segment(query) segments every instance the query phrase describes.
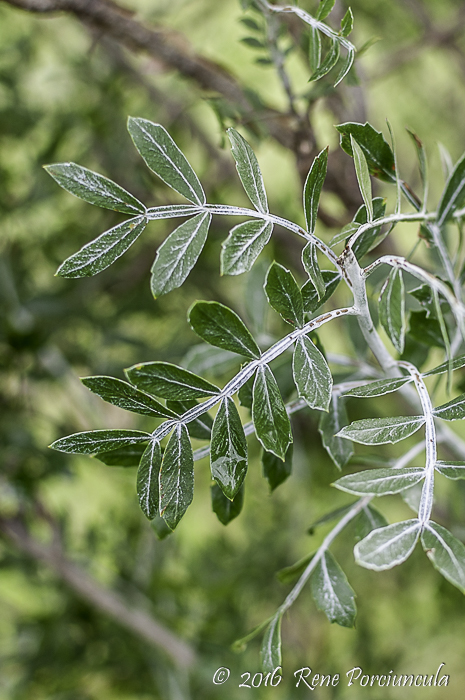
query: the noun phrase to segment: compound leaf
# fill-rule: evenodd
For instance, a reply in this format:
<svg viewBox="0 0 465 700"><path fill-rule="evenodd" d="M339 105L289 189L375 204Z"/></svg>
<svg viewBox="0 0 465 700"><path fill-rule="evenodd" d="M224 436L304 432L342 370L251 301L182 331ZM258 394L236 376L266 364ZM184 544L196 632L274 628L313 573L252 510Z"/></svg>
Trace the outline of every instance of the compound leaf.
<svg viewBox="0 0 465 700"><path fill-rule="evenodd" d="M453 461L442 461L438 460L435 466L438 472L444 476L452 480L465 479L465 462Z"/></svg>
<svg viewBox="0 0 465 700"><path fill-rule="evenodd" d="M213 421L209 414L206 412L194 420L188 422L186 426L191 437L202 440L210 440L211 436L211 430L213 425ZM167 408L175 412L176 414L181 415L198 405L198 402L194 400L180 401L167 400Z"/></svg>
<svg viewBox="0 0 465 700"><path fill-rule="evenodd" d="M450 364L448 360L438 366L422 374L423 377L439 374L445 373L449 371ZM465 366L465 354L452 360L451 366L452 370L460 369Z"/></svg>
<svg viewBox="0 0 465 700"><path fill-rule="evenodd" d="M357 179L368 216L368 221L373 221L373 213L372 190L369 170L366 158L364 152L352 135L350 135L352 153L353 155Z"/></svg>
<svg viewBox="0 0 465 700"><path fill-rule="evenodd" d="M330 47L328 51L324 60L316 71L310 76L309 82L317 81L325 76L336 64L339 58L340 54L340 46L339 42L336 38L332 38Z"/></svg>

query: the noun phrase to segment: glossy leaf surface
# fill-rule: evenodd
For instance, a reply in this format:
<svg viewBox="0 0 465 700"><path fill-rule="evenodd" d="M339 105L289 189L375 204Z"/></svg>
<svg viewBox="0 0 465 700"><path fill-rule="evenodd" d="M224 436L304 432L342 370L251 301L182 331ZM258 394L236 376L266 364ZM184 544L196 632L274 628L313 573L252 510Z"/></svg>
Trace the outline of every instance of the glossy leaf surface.
<svg viewBox="0 0 465 700"><path fill-rule="evenodd" d="M76 454L93 454L110 451L137 443L146 442L150 439L150 434L135 430L126 430L111 429L107 430L98 430L81 432L57 440L50 445L51 448L62 452Z"/></svg>
<svg viewBox="0 0 465 700"><path fill-rule="evenodd" d="M292 435L290 423L277 383L270 369L265 365L258 368L255 379L253 390L253 397L252 416L257 437L265 450L271 452L284 461L288 447L292 442Z"/></svg>
<svg viewBox="0 0 465 700"><path fill-rule="evenodd" d="M195 333L207 343L252 359L257 359L262 354L250 332L236 313L227 307L217 302L197 301L190 309L188 314L189 322Z"/></svg>
<svg viewBox="0 0 465 700"><path fill-rule="evenodd" d="M137 474L137 492L140 506L144 514L149 520L153 520L158 514L159 502L159 475L162 461L160 445L158 441L151 441L144 452L139 467Z"/></svg>
<svg viewBox="0 0 465 700"><path fill-rule="evenodd" d="M300 328L304 323L302 294L291 272L278 263L273 262L268 271L265 284L265 292L270 304L281 316L286 321L291 324Z"/></svg>
<svg viewBox="0 0 465 700"><path fill-rule="evenodd" d="M175 417L175 414L157 401L151 396L137 389L131 384L115 378L103 376L96 376L81 378L81 382L91 391L99 396L104 400L125 410L131 411L143 415L149 415L159 417Z"/></svg>
<svg viewBox="0 0 465 700"><path fill-rule="evenodd" d="M374 495L381 495L394 494L412 486L425 478L425 470L422 468L405 468L403 469L376 469L368 470L345 476L336 481L333 485L337 488L348 493L359 495L371 494Z"/></svg>
<svg viewBox="0 0 465 700"><path fill-rule="evenodd" d="M296 341L293 358L293 374L295 383L300 397L305 399L309 407L327 411L331 401L333 380L327 362L322 354L311 340L304 335Z"/></svg>
<svg viewBox="0 0 465 700"><path fill-rule="evenodd" d="M166 522L169 527L174 530L192 501L194 486L194 465L192 449L186 425L178 424L172 434L170 438L164 453L159 478L160 502L160 515Z"/></svg>
<svg viewBox="0 0 465 700"><path fill-rule="evenodd" d="M362 149L366 158L370 174L378 178L387 182L395 183L395 165L394 156L391 148L384 138L382 134L374 129L368 122L364 124L348 122L335 126L341 135L341 146L344 151L352 156L351 136L354 138Z"/></svg>
<svg viewBox="0 0 465 700"><path fill-rule="evenodd" d="M241 420L233 400L228 397L222 401L214 421L212 432L210 455L212 476L228 499L233 500L241 487L247 471L247 444Z"/></svg>
<svg viewBox="0 0 465 700"><path fill-rule="evenodd" d="M271 452L263 451L262 454L262 459L263 475L267 480L272 492L289 477L292 471L293 444L288 447L284 461L283 461Z"/></svg>
<svg viewBox="0 0 465 700"><path fill-rule="evenodd" d="M135 365L125 371L130 382L143 391L147 391L163 398L171 400L190 400L218 394L219 389L209 382L187 370L166 362L157 361Z"/></svg>
<svg viewBox="0 0 465 700"><path fill-rule="evenodd" d="M244 489L242 486L232 501L225 496L219 486L214 482L211 487L211 495L212 509L218 519L223 525L227 525L241 513L244 499Z"/></svg>
<svg viewBox="0 0 465 700"><path fill-rule="evenodd" d="M451 421L460 420L465 418L465 393L440 406L433 409L433 412L435 416L444 420Z"/></svg>

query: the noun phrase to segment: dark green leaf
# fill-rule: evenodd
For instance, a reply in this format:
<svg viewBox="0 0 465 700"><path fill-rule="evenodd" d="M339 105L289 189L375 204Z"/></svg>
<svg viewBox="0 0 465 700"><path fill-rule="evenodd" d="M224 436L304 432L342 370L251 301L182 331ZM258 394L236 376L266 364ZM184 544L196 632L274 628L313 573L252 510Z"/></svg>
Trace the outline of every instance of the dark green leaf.
<svg viewBox="0 0 465 700"><path fill-rule="evenodd" d="M227 307L217 302L198 301L193 304L188 313L189 322L195 333L207 343L236 353L252 359L260 358L261 352L246 326L236 313Z"/></svg>
<svg viewBox="0 0 465 700"><path fill-rule="evenodd" d="M327 170L328 152L328 147L320 152L313 162L306 179L303 195L303 204L307 226L307 230L310 234L314 233L316 224L319 201Z"/></svg>
<svg viewBox="0 0 465 700"><path fill-rule="evenodd" d="M178 424L172 434L165 450L159 477L160 499L160 515L171 529L174 530L192 501L194 486L194 466L192 449L186 425Z"/></svg>
<svg viewBox="0 0 465 700"><path fill-rule="evenodd" d="M335 622L340 625L349 628L354 626L356 614L355 593L349 584L345 574L329 551L325 551L310 578L312 594L317 607L325 613L331 623Z"/></svg>
<svg viewBox="0 0 465 700"><path fill-rule="evenodd" d="M356 562L363 567L379 571L392 568L406 560L412 553L418 540L421 528L420 523L416 518L373 530L367 537L355 545L354 552Z"/></svg>
<svg viewBox="0 0 465 700"><path fill-rule="evenodd" d="M265 48L265 44L254 37L243 37L240 41L251 48L258 49L263 49Z"/></svg>
<svg viewBox="0 0 465 700"><path fill-rule="evenodd" d="M463 543L455 537L445 528L431 521L426 526L422 533L422 545L434 567L450 582L455 586L463 593L465 593L465 547Z"/></svg>
<svg viewBox="0 0 465 700"><path fill-rule="evenodd" d="M134 444L114 450L95 454L94 457L103 463L108 466L125 467L133 467L138 466L146 447L142 444Z"/></svg>
<svg viewBox="0 0 465 700"><path fill-rule="evenodd" d="M328 413L322 413L319 424L319 431L321 435L323 444L334 463L339 469L343 468L353 454L353 448L351 443L337 435L343 426L347 425L348 421L347 413L345 407L344 400L334 395L330 404Z"/></svg>
<svg viewBox="0 0 465 700"><path fill-rule="evenodd" d="M283 461L271 452L263 451L262 456L263 475L267 479L271 491L273 491L290 476L292 469L293 444L288 447L284 461Z"/></svg>
<svg viewBox="0 0 465 700"><path fill-rule="evenodd" d="M239 389L238 396L240 405L251 410L253 401L253 388L254 378L252 375L247 382Z"/></svg>
<svg viewBox="0 0 465 700"><path fill-rule="evenodd" d="M252 416L257 437L265 450L271 452L284 461L287 450L293 440L289 418L276 381L269 367L265 365L258 368L253 389L253 397Z"/></svg>
<svg viewBox="0 0 465 700"><path fill-rule="evenodd" d="M465 479L465 462L443 461L437 461L435 466L438 472L446 477L450 479L456 480L461 479Z"/></svg>
<svg viewBox="0 0 465 700"><path fill-rule="evenodd" d="M247 444L242 424L236 406L231 398L227 396L221 403L213 424L210 453L211 457L211 470L213 479L217 482L226 497L233 500L241 487L247 471Z"/></svg>
<svg viewBox="0 0 465 700"><path fill-rule="evenodd" d="M260 652L261 664L264 673L271 673L277 668L281 666L281 623L282 613L278 612L271 621L265 632Z"/></svg>
<svg viewBox="0 0 465 700"><path fill-rule="evenodd" d="M310 241L304 248L302 252L302 263L316 291L319 302L324 298L326 291L326 287L324 279L318 263L316 246Z"/></svg>
<svg viewBox="0 0 465 700"><path fill-rule="evenodd" d="M381 396L395 391L412 381L412 377L401 377L403 378L389 379L384 379L375 381L371 381L361 386L345 391L343 395L357 397L366 397L368 398Z"/></svg>
<svg viewBox="0 0 465 700"><path fill-rule="evenodd" d="M166 362L157 361L135 365L125 371L126 375L130 382L140 389L149 392L166 399L183 401L219 394L219 389L209 382L187 370Z"/></svg>
<svg viewBox="0 0 465 700"><path fill-rule="evenodd" d="M373 213L372 192L370 175L366 158L363 150L351 134L350 136L352 153L354 160L356 175L360 190L366 209L369 221L373 221Z"/></svg>
<svg viewBox="0 0 465 700"><path fill-rule="evenodd" d="M243 24L248 28L254 31L261 31L261 27L255 21L250 18L246 17L247 18L241 18L239 21Z"/></svg>
<svg viewBox="0 0 465 700"><path fill-rule="evenodd" d="M110 451L137 443L149 441L151 437L149 433L133 430L123 430L116 429L112 430L97 430L78 433L57 440L50 445L51 448L62 452L76 454L93 454Z"/></svg>
<svg viewBox="0 0 465 700"><path fill-rule="evenodd" d="M196 263L205 244L211 220L211 214L207 212L198 215L184 222L168 236L158 249L156 257L151 269L151 287L152 293L155 298L181 286Z"/></svg>
<svg viewBox="0 0 465 700"><path fill-rule="evenodd" d="M333 510L319 518L311 524L307 530L307 534L314 535L317 528L334 520L345 514L354 504L353 502L341 507Z"/></svg>
<svg viewBox="0 0 465 700"><path fill-rule="evenodd" d="M419 467L417 468L391 469L372 469L345 476L334 482L333 486L345 492L357 495L384 495L397 493L419 482L425 478L425 470Z"/></svg>
<svg viewBox="0 0 465 700"><path fill-rule="evenodd" d="M258 220L250 220L242 223L236 226L231 230L227 239L222 243L221 260L221 274L236 275L241 274L250 270L261 252L270 239L273 229L273 224L266 221Z"/></svg>
<svg viewBox="0 0 465 700"><path fill-rule="evenodd" d="M163 126L156 124L145 119L129 117L128 122L128 130L137 149L149 168L156 174L169 186L193 203L204 206L206 200L204 191L194 171L181 151Z"/></svg>
<svg viewBox="0 0 465 700"><path fill-rule="evenodd" d="M182 363L185 368L196 374L201 375L205 374L209 375L222 377L226 373L232 370L236 370L240 363L240 358L234 353L202 343L191 347L184 357Z"/></svg>
<svg viewBox="0 0 465 700"><path fill-rule="evenodd" d="M451 421L459 420L465 418L465 393L434 409L433 412L435 416L444 420Z"/></svg>
<svg viewBox="0 0 465 700"><path fill-rule="evenodd" d="M353 28L354 19L352 11L350 7L349 7L346 12L341 22L341 30L340 32L342 36L347 37L351 32Z"/></svg>
<svg viewBox="0 0 465 700"><path fill-rule="evenodd" d="M341 277L340 273L335 271L323 270L322 275L325 286L325 292L323 297L319 299L317 290L311 280L305 283L301 290L303 300L304 312L313 313L327 301L332 295L341 281Z"/></svg>
<svg viewBox="0 0 465 700"><path fill-rule="evenodd" d="M214 422L208 413L205 413L194 420L186 424L190 436L197 439L204 440L209 440L211 437L211 430ZM189 400L187 401L167 401L167 407L179 415L181 415L198 404L196 400Z"/></svg>
<svg viewBox="0 0 465 700"><path fill-rule="evenodd" d="M331 402L333 381L330 370L323 355L309 338L303 336L296 341L293 359L293 374L295 383L300 397L304 399L311 408L327 411Z"/></svg>
<svg viewBox="0 0 465 700"><path fill-rule="evenodd" d="M324 60L316 71L310 77L309 81L316 81L320 79L326 75L336 64L339 58L340 52L340 46L338 40L334 38L335 39L331 39L331 44L327 54Z"/></svg>
<svg viewBox="0 0 465 700"><path fill-rule="evenodd" d="M276 576L279 581L284 584L291 583L293 582L302 575L310 562L313 558L315 553L313 552L308 555L304 557L294 564L288 567L283 568L277 572Z"/></svg>
<svg viewBox="0 0 465 700"><path fill-rule="evenodd" d="M149 415L159 417L175 417L175 414L157 401L151 396L135 388L131 384L115 378L103 376L95 376L81 378L81 382L91 391L99 396L104 400L123 409L143 415Z"/></svg>
<svg viewBox="0 0 465 700"><path fill-rule="evenodd" d="M211 493L212 509L221 523L224 525L228 524L239 515L242 510L244 497L244 487L242 486L232 501L227 498L223 493L220 487L214 482L211 487Z"/></svg>
<svg viewBox="0 0 465 700"><path fill-rule="evenodd" d="M264 287L266 295L270 304L282 317L286 321L291 324L300 328L304 323L302 294L291 272L276 262L273 262L268 271Z"/></svg>
<svg viewBox="0 0 465 700"><path fill-rule="evenodd" d="M338 432L336 436L347 438L361 444L377 444L396 443L408 437L416 432L425 422L424 416L402 416L395 417L364 419L353 422Z"/></svg>
<svg viewBox="0 0 465 700"><path fill-rule="evenodd" d="M357 542L365 538L372 530L388 526L388 523L382 514L372 506L368 505L363 508L359 514L355 522L355 538Z"/></svg>
<svg viewBox="0 0 465 700"><path fill-rule="evenodd" d="M168 526L165 521L161 517L157 515L151 522L151 526L159 540L163 540L169 535L173 532Z"/></svg>
<svg viewBox="0 0 465 700"><path fill-rule="evenodd" d="M439 322L435 318L429 317L428 319L428 312L424 311L411 311L409 319L409 335L414 339L422 343L431 347L439 347L444 349L444 343Z"/></svg>
<svg viewBox="0 0 465 700"><path fill-rule="evenodd" d="M352 250L359 261L367 252L374 248L384 239L388 231L382 234L382 227L379 226L366 231L360 235L352 245ZM376 196L373 200L373 220L385 217L386 205L386 199ZM354 218L353 225L367 223L368 219L365 205L361 205Z"/></svg>
<svg viewBox="0 0 465 700"><path fill-rule="evenodd" d="M263 213L268 213L268 204L262 174L256 157L252 149L246 140L235 129L231 128L227 131L231 144L233 156L236 162L236 167L243 186L250 200L257 210Z"/></svg>
<svg viewBox="0 0 465 700"><path fill-rule="evenodd" d="M160 446L159 442L152 440L147 447L141 459L137 475L137 492L140 506L144 514L149 520L153 520L158 514L159 502L159 476L162 459Z"/></svg>
<svg viewBox="0 0 465 700"><path fill-rule="evenodd" d="M310 70L314 72L319 68L321 61L321 40L320 35L318 29L310 25L308 29L308 34L309 50L308 54Z"/></svg>
<svg viewBox="0 0 465 700"><path fill-rule="evenodd" d="M144 213L145 207L142 203L121 187L109 179L88 169L71 162L66 163L54 164L43 167L61 187L82 200L101 207L128 214L139 214Z"/></svg>
<svg viewBox="0 0 465 700"><path fill-rule="evenodd" d="M58 269L56 275L68 278L76 278L95 275L108 267L117 259L127 251L145 229L148 220L141 216L121 223L103 233L96 239L85 245L77 252L65 260Z"/></svg>
<svg viewBox="0 0 465 700"><path fill-rule="evenodd" d="M465 204L465 153L455 166L448 179L437 210L437 224L440 228L452 217L454 212Z"/></svg>
<svg viewBox="0 0 465 700"><path fill-rule="evenodd" d="M335 4L335 0L320 0L320 4L319 4L316 16L316 20L322 21L330 14Z"/></svg>
<svg viewBox="0 0 465 700"><path fill-rule="evenodd" d="M405 291L402 272L399 268L393 268L381 292L379 303L379 314L380 322L396 350L402 355L405 343Z"/></svg>
<svg viewBox="0 0 465 700"><path fill-rule="evenodd" d="M395 162L393 153L391 148L385 140L382 134L374 129L369 123L362 124L358 123L346 123L335 126L341 135L341 146L345 152L353 156L350 137L354 138L362 149L366 158L370 174L382 180L393 183L396 183L395 170Z"/></svg>

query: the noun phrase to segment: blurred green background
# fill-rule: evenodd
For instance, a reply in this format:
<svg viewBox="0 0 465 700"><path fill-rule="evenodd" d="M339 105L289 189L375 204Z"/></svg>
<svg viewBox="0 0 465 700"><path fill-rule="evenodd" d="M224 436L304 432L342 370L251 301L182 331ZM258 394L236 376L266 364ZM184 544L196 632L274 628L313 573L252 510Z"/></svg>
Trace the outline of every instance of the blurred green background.
<svg viewBox="0 0 465 700"><path fill-rule="evenodd" d="M374 700L395 697L462 698L465 685L465 602L462 594L435 572L419 550L401 567L379 574L356 567L352 559L353 529L337 540L333 549L358 596L358 618L354 631L330 625L306 590L283 622L284 680L278 688L238 689L241 672L259 672L259 642L255 639L241 655L232 652L229 645L274 612L289 590L274 574L317 548L330 526L306 534L312 521L351 498L328 487L338 474L320 444L315 413L303 411L294 417L295 451L292 476L272 494L262 476L257 442L249 439L251 460L242 515L225 528L211 510L208 459L196 464L195 499L175 534L160 541L137 505L134 469L110 468L91 458L65 456L46 449L51 441L70 432L108 427L142 427L149 422L104 403L81 386L78 376L106 374L118 377L132 363L157 359L181 362L196 340L186 321L186 311L194 299L218 299L254 323L251 290L260 290L267 262L274 257L295 269L300 248L279 231L256 272L237 278L219 277L219 252L230 222L215 218L207 247L185 286L154 302L147 282L156 247L174 227L171 221L153 223L123 259L93 279L67 280L53 276L59 264L79 247L120 220L117 214L93 208L59 189L41 168L48 162L74 161L108 175L150 206L173 202L171 192L147 170L131 143L125 125L128 114L163 123L194 164L211 202L246 204L224 137L224 127L242 124L260 159L273 213L301 222L301 183L294 153L271 137L262 118L269 106L295 131L284 91L272 68L255 60L262 55L241 40L251 34L240 18L255 16L235 0L126 0L136 22L162 29L182 50L195 51L229 69L247 89L256 109L247 118L235 105L143 53L131 52L70 14L34 15L0 1L0 442L0 700L132 700L242 697L247 692L258 698L307 697L312 691L294 688L293 672L302 666L342 676L340 686L316 691L320 699L358 697L361 691ZM356 187L349 157L339 153L334 123L367 119L386 134L386 117L396 133L400 167L404 177L418 187L414 153L404 127L412 128L424 141L430 158L432 207L445 183L438 141L458 160L465 144L465 17L461 0L354 0L354 41L359 48L373 36L378 39L356 64L358 74L334 92L328 79L314 87L308 84L308 67L297 49L288 55L288 68L302 104L307 99L315 149L329 145L341 164L332 168L339 183L323 195L324 220L317 232L327 240L352 218L360 195L343 195ZM180 666L142 634L132 631L104 606L105 591L127 608L159 622L187 644L196 656L192 667ZM450 678L450 687L437 689L349 689L344 674L355 665L370 673L434 673L442 661ZM465 490L454 482L452 489L440 484L438 514L460 537L465 533ZM359 348L348 348L346 335L333 326L321 336L327 351L359 355ZM412 515L400 497L385 498L379 507L390 521ZM416 242L416 227L402 227L388 249L407 253ZM388 397L380 408L348 403L351 418L398 410ZM222 665L231 668L231 678L223 687L212 684L213 672ZM270 312L265 330L269 337L283 330ZM84 595L76 593L76 571L86 574ZM289 392L288 369L278 370L282 390ZM292 24L282 42L289 47L299 30ZM301 0L301 6L314 13L317 0ZM335 16L343 16L343 2L337 2Z"/></svg>

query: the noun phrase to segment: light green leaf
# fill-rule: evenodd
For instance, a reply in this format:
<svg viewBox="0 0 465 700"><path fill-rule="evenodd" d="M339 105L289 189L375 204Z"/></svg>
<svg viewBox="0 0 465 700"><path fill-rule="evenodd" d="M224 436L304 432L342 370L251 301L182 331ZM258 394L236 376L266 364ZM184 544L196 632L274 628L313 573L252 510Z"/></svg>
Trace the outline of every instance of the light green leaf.
<svg viewBox="0 0 465 700"><path fill-rule="evenodd" d="M376 509L372 505L367 505L360 511L359 515L355 521L355 538L357 542L365 538L372 530L388 526L388 523L383 515Z"/></svg>
<svg viewBox="0 0 465 700"><path fill-rule="evenodd" d="M412 553L419 538L421 527L419 519L412 519L374 530L366 537L355 545L354 552L356 562L363 567L379 571L392 568L406 560Z"/></svg>
<svg viewBox="0 0 465 700"><path fill-rule="evenodd" d="M131 383L141 390L149 392L166 399L175 400L190 400L218 394L220 390L209 382L187 370L167 362L157 361L147 363L137 364L125 370L125 374Z"/></svg>
<svg viewBox="0 0 465 700"><path fill-rule="evenodd" d="M325 76L336 64L339 58L340 52L340 45L338 40L332 37L330 47L328 51L324 60L316 71L310 76L309 82L317 81Z"/></svg>
<svg viewBox="0 0 465 700"><path fill-rule="evenodd" d="M351 32L353 28L354 19L352 11L350 7L349 7L346 12L341 22L341 28L340 32L342 36L347 37Z"/></svg>
<svg viewBox="0 0 465 700"><path fill-rule="evenodd" d="M304 398L308 405L312 408L327 411L331 401L333 380L327 363L323 355L309 338L303 336L296 341L293 359L293 374L295 383L300 397Z"/></svg>
<svg viewBox="0 0 465 700"><path fill-rule="evenodd" d="M247 471L247 444L242 424L236 406L231 398L227 397L221 403L213 425L210 451L212 476L228 499L233 500L241 487Z"/></svg>
<svg viewBox="0 0 465 700"><path fill-rule="evenodd" d="M269 213L268 204L262 174L256 157L252 149L246 140L235 129L231 128L227 130L231 144L233 156L236 162L236 167L245 191L255 208L262 213Z"/></svg>
<svg viewBox="0 0 465 700"><path fill-rule="evenodd" d="M172 290L181 286L196 263L205 244L211 220L211 214L207 212L199 214L184 222L168 236L158 249L156 257L151 269L151 291L155 298L167 293Z"/></svg>
<svg viewBox="0 0 465 700"><path fill-rule="evenodd" d="M92 456L108 466L125 467L133 467L138 466L146 448L144 444L137 444L122 447L111 451L98 453Z"/></svg>
<svg viewBox="0 0 465 700"><path fill-rule="evenodd" d="M351 156L353 156L351 135L362 149L366 158L370 174L382 180L392 183L396 183L394 155L391 148L385 140L382 134L374 129L369 123L362 124L349 122L335 126L341 135L341 146L343 150Z"/></svg>
<svg viewBox="0 0 465 700"><path fill-rule="evenodd" d="M322 275L325 286L325 292L323 297L319 299L317 291L312 281L310 280L304 284L301 290L304 307L304 312L313 313L327 301L332 295L338 286L341 280L341 276L339 272L326 270L322 270Z"/></svg>
<svg viewBox="0 0 465 700"><path fill-rule="evenodd" d="M379 313L380 321L389 338L397 351L401 354L403 351L405 343L405 291L402 272L399 268L393 268L381 292L379 303Z"/></svg>
<svg viewBox="0 0 465 700"><path fill-rule="evenodd" d="M211 487L211 493L212 509L221 523L224 525L228 524L239 515L242 510L244 497L244 487L242 486L232 501L227 498L223 493L220 487L214 482Z"/></svg>
<svg viewBox="0 0 465 700"><path fill-rule="evenodd" d="M442 227L453 215L456 210L463 206L465 202L465 153L456 164L449 177L437 209L437 223L438 227Z"/></svg>
<svg viewBox="0 0 465 700"><path fill-rule="evenodd" d="M205 193L193 169L181 151L163 126L156 124L145 119L129 117L128 122L128 130L137 149L149 168L156 174L169 186L190 201L199 205L204 205L206 201Z"/></svg>
<svg viewBox="0 0 465 700"><path fill-rule="evenodd" d="M362 444L377 444L396 443L408 437L416 432L425 422L424 416L402 416L395 417L364 419L353 422L338 432L337 436L349 439Z"/></svg>
<svg viewBox="0 0 465 700"><path fill-rule="evenodd" d="M194 420L190 421L186 425L190 436L197 439L204 440L210 440L211 436L211 430L213 425L213 421L209 414L206 412ZM167 401L167 407L180 416L192 408L198 405L198 402L194 400L188 400L186 401Z"/></svg>
<svg viewBox="0 0 465 700"><path fill-rule="evenodd" d="M341 429L348 421L347 413L345 407L344 401L337 396L333 396L330 404L328 413L322 413L319 424L319 431L321 435L323 445L327 451L334 463L339 469L343 468L353 454L353 446L348 440L338 437L338 433Z"/></svg>
<svg viewBox="0 0 465 700"><path fill-rule="evenodd" d="M132 195L110 179L72 162L43 166L50 176L63 188L80 199L95 205L127 214L140 214L145 212L145 206Z"/></svg>
<svg viewBox="0 0 465 700"><path fill-rule="evenodd" d="M342 626L350 628L354 626L356 614L355 594L348 582L346 575L329 551L325 551L310 578L312 595L318 608L324 612L331 623L335 622Z"/></svg>
<svg viewBox="0 0 465 700"><path fill-rule="evenodd" d="M322 21L330 14L335 4L335 0L320 0L320 4L319 4L316 16L316 20Z"/></svg>
<svg viewBox="0 0 465 700"><path fill-rule="evenodd" d="M366 158L362 149L352 135L350 135L352 153L353 155L357 179L367 212L368 216L368 221L373 221L373 216L372 189L371 184L370 175Z"/></svg>
<svg viewBox="0 0 465 700"><path fill-rule="evenodd" d="M271 621L265 632L260 652L261 664L264 673L273 672L276 668L280 667L282 662L281 655L281 625L282 613L278 612Z"/></svg>
<svg viewBox="0 0 465 700"><path fill-rule="evenodd" d="M367 494L378 495L395 494L418 483L425 478L425 469L420 468L388 469L389 468L367 470L345 476L334 482L333 486L345 492L357 495L363 495Z"/></svg>
<svg viewBox="0 0 465 700"><path fill-rule="evenodd" d="M135 430L123 430L116 429L112 430L96 430L77 433L57 440L50 445L51 448L62 452L76 454L93 454L110 451L137 443L149 441L151 436L147 433Z"/></svg>
<svg viewBox="0 0 465 700"><path fill-rule="evenodd" d="M321 61L321 40L319 32L317 28L311 25L308 28L309 54L308 56L310 69L313 73L315 71L319 68Z"/></svg>
<svg viewBox="0 0 465 700"><path fill-rule="evenodd" d="M186 425L178 424L172 434L170 438L164 453L159 478L160 500L160 515L171 529L175 529L193 499L194 481L194 466L192 449Z"/></svg>
<svg viewBox="0 0 465 700"><path fill-rule="evenodd" d="M302 264L310 279L317 293L318 301L322 301L326 293L326 287L324 279L318 263L316 246L310 241L304 248L302 252Z"/></svg>
<svg viewBox="0 0 465 700"><path fill-rule="evenodd" d="M250 270L261 252L270 239L273 229L273 224L269 222L260 220L250 220L242 223L234 227L230 232L226 240L222 243L221 260L221 274L238 275Z"/></svg>
<svg viewBox="0 0 465 700"><path fill-rule="evenodd" d="M188 313L188 320L195 333L207 343L252 359L257 359L262 354L250 332L236 313L227 307L217 302L198 301L193 304Z"/></svg>
<svg viewBox="0 0 465 700"><path fill-rule="evenodd" d="M322 189L326 175L327 169L328 153L329 147L325 147L316 157L313 162L306 179L303 195L303 204L307 226L307 230L310 234L314 233L316 224L319 202Z"/></svg>
<svg viewBox="0 0 465 700"><path fill-rule="evenodd" d="M429 520L423 531L421 538L423 547L428 557L438 571L451 583L458 588L461 592L465 594L465 547L463 543L455 537L445 528Z"/></svg>
<svg viewBox="0 0 465 700"><path fill-rule="evenodd" d="M158 441L152 440L147 447L142 457L137 474L137 492L140 506L144 514L149 520L153 520L158 514L159 502L159 475L162 461L160 445Z"/></svg>
<svg viewBox="0 0 465 700"><path fill-rule="evenodd" d="M115 378L103 376L95 376L81 378L81 382L91 391L109 403L117 406L125 410L131 411L143 415L149 415L159 417L176 417L175 414L157 401L151 396L137 389L131 384Z"/></svg>
<svg viewBox="0 0 465 700"><path fill-rule="evenodd" d="M102 234L97 238L84 246L77 252L65 260L58 268L56 275L68 278L77 278L95 275L108 267L117 259L125 253L145 229L147 221L144 217L140 216L119 224Z"/></svg>
<svg viewBox="0 0 465 700"><path fill-rule="evenodd" d="M270 305L278 312L285 321L300 328L302 327L304 322L302 294L291 272L276 262L272 262L267 274L264 289Z"/></svg>
<svg viewBox="0 0 465 700"><path fill-rule="evenodd" d="M292 465L293 445L291 444L287 450L284 462L271 452L263 451L262 454L262 460L263 474L269 484L271 492L273 491L290 476L292 469Z"/></svg>
<svg viewBox="0 0 465 700"><path fill-rule="evenodd" d="M293 441L289 418L276 381L269 367L265 365L258 368L255 379L253 391L252 417L256 434L258 439L266 451L271 452L284 461L288 447Z"/></svg>
<svg viewBox="0 0 465 700"><path fill-rule="evenodd" d="M449 362L447 361L432 369L422 374L423 377L444 373L448 372L449 368ZM460 369L465 366L465 354L452 360L452 370Z"/></svg>
<svg viewBox="0 0 465 700"><path fill-rule="evenodd" d="M385 379L367 382L367 383L359 387L348 390L343 393L344 396L363 397L367 398L376 397L396 391L408 383L412 381L412 377L402 377L404 378L389 379Z"/></svg>
<svg viewBox="0 0 465 700"><path fill-rule="evenodd" d="M433 409L433 412L436 417L449 421L459 420L465 418L465 393L438 407Z"/></svg>
<svg viewBox="0 0 465 700"><path fill-rule="evenodd" d="M465 462L455 461L442 461L438 460L435 465L438 472L444 476L452 480L465 479Z"/></svg>

